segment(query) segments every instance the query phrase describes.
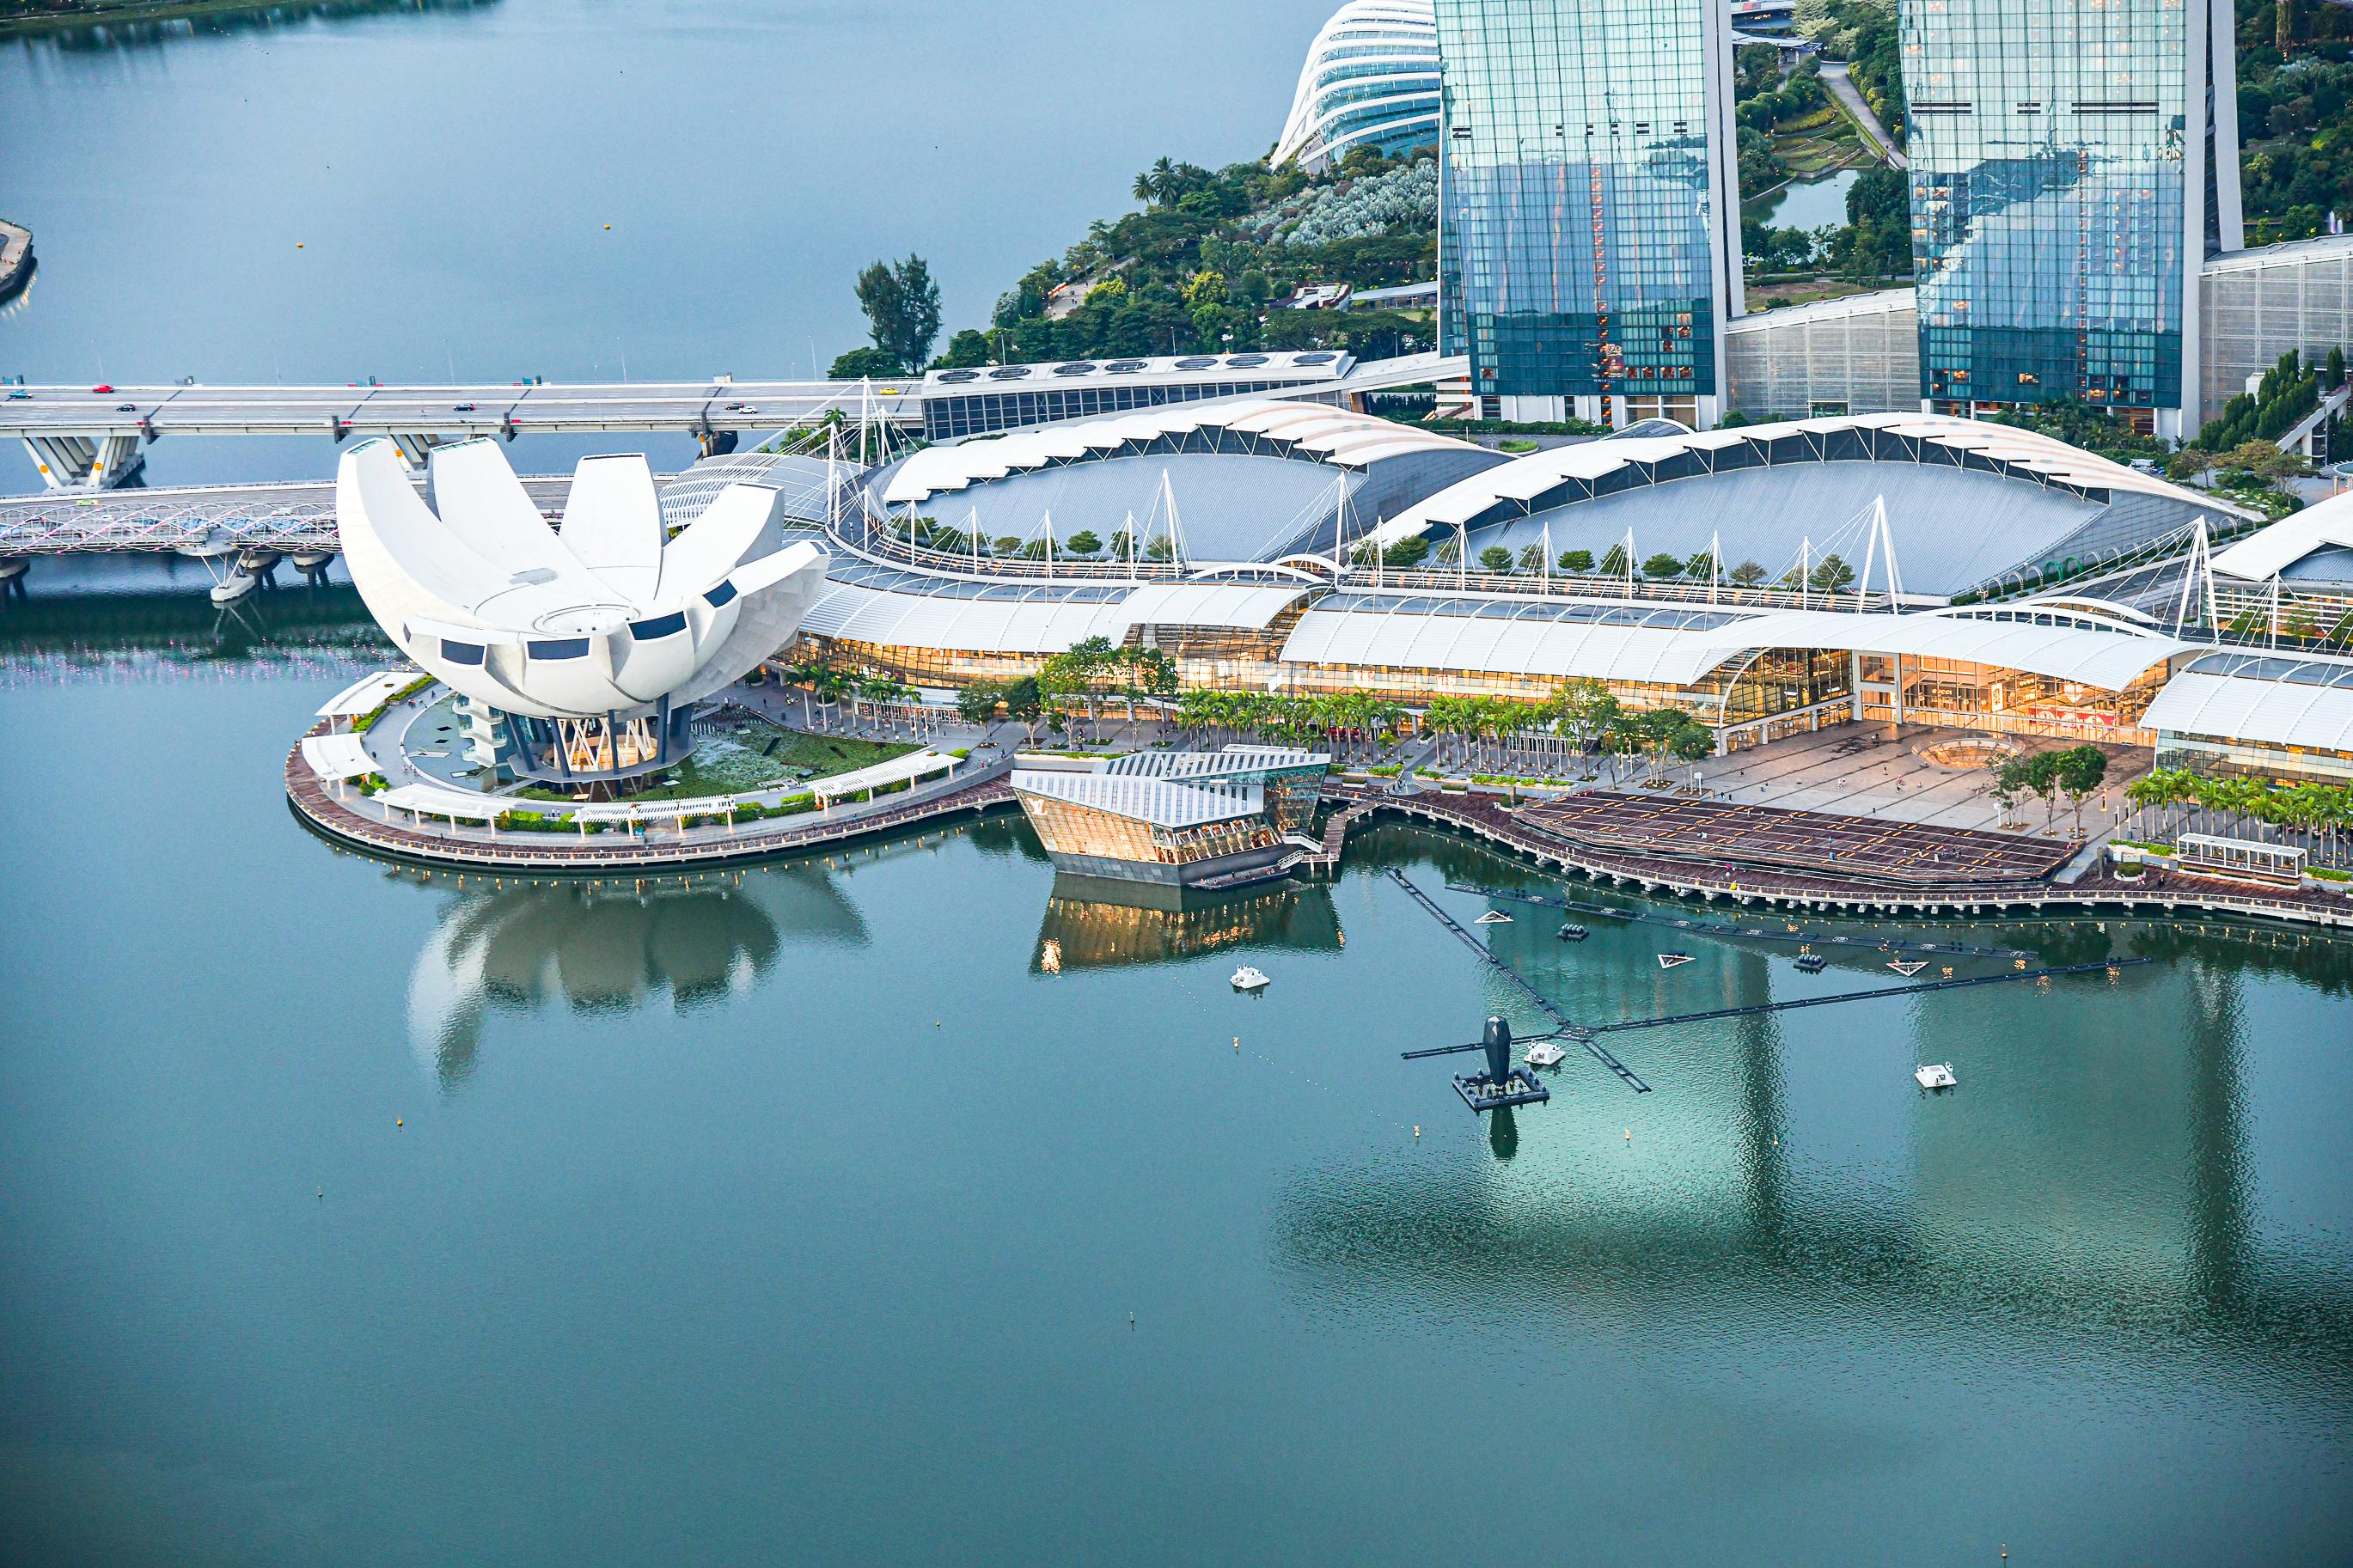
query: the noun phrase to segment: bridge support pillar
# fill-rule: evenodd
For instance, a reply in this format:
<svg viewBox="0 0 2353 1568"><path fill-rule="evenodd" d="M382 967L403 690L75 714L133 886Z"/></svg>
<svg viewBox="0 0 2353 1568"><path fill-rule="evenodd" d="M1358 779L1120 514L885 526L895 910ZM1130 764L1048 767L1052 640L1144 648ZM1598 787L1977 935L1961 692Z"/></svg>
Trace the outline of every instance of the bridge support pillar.
<svg viewBox="0 0 2353 1568"><path fill-rule="evenodd" d="M427 464L431 451L438 446L449 443L448 437L429 434L412 434L396 433L390 437L406 463L413 469L423 468Z"/></svg>
<svg viewBox="0 0 2353 1568"><path fill-rule="evenodd" d="M126 481L144 466L139 434L27 435L22 440L47 489L110 489Z"/></svg>

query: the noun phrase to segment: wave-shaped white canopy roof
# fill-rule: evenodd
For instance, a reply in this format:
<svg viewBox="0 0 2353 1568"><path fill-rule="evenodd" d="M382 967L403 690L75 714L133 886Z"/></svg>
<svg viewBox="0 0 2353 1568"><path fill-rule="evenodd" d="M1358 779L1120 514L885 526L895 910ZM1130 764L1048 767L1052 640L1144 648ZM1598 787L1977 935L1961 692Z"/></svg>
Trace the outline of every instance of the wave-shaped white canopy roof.
<svg viewBox="0 0 2353 1568"><path fill-rule="evenodd" d="M907 592L853 581L828 583L802 622L806 631L845 639L984 654L1055 655L1095 636L1119 645L1134 626L1152 625L1261 629L1314 586L1220 583L1151 584L1128 590L1069 587L1037 582L1023 587L994 585L984 594L965 592L983 585L941 578L934 593Z"/></svg>
<svg viewBox="0 0 2353 1568"><path fill-rule="evenodd" d="M2218 575L2264 583L2316 551L2331 546L2353 548L2353 490L2323 500L2270 525L2214 555L2211 567Z"/></svg>
<svg viewBox="0 0 2353 1568"><path fill-rule="evenodd" d="M1271 455L1303 457L1345 468L1361 468L1398 456L1429 451L1480 452L1482 448L1447 436L1321 404L1262 399L1165 405L1110 418L1073 423L994 438L924 448L907 458L891 476L881 499L888 505L913 504L1017 472L1140 452L1160 440L1213 428L1248 438Z"/></svg>
<svg viewBox="0 0 2353 1568"><path fill-rule="evenodd" d="M2141 721L2147 727L2177 733L2230 738L2278 745L2353 752L2353 661L2217 653L2198 659L2173 679L2149 705Z"/></svg>
<svg viewBox="0 0 2353 1568"><path fill-rule="evenodd" d="M2105 614L2095 605L2024 605L1900 614L1713 609L1704 606L1491 597L1437 600L1425 594L1352 594L1327 598L1302 614L1278 654L1281 661L1688 686L1719 667L1765 648L1793 647L1939 658L2021 670L2114 691L2195 646L2158 633L2129 614ZM881 644L980 654L1050 656L1094 636L1120 644L1139 625L1262 629L1318 586L1197 582L1120 588L1032 583L1025 587L937 580L935 592L906 591L920 576L892 573L891 584L829 583L803 624L810 633Z"/></svg>
<svg viewBox="0 0 2353 1568"><path fill-rule="evenodd" d="M1432 527L1467 524L1501 501L1530 502L1570 481L1592 482L1630 468L1649 468L1689 453L1711 453L1746 443L1766 443L1794 435L1825 437L1847 430L1883 431L1937 445L1960 457L1972 455L2024 469L2052 482L2109 492L2161 496L2217 514L2252 515L2211 495L2197 493L2032 431L1946 416L1891 413L1763 424L1662 437L1618 437L1546 448L1468 477L1399 513L1378 531L1385 542L1409 537Z"/></svg>
<svg viewBox="0 0 2353 1568"><path fill-rule="evenodd" d="M828 558L807 542L774 550L774 490L749 485L728 486L693 524L666 541L650 470L642 455L587 458L577 466L558 538L523 489L497 444L485 438L436 448L430 459L431 506L411 486L394 443L379 438L353 447L339 462L336 504L341 540L354 584L376 620L408 657L454 689L502 710L544 718L634 713L659 701L691 702L736 679L788 639L824 579Z"/></svg>

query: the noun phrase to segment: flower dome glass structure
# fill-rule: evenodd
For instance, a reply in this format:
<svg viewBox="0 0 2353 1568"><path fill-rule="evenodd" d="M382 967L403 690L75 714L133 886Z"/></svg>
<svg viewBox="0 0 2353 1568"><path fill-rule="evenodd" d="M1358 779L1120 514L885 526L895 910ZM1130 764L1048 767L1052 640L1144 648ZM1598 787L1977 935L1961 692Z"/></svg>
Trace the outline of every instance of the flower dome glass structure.
<svg viewBox="0 0 2353 1568"><path fill-rule="evenodd" d="M372 615L407 656L480 709L491 710L503 732L501 761L521 776L575 782L617 779L673 765L691 748L689 722L694 703L738 679L791 638L824 582L829 557L807 542L779 548L772 489L734 483L673 539L665 539L652 474L643 455L587 457L578 464L558 531L551 530L495 443L485 438L438 447L430 456L431 506L418 494L392 440L377 438L343 455L337 477L338 532L353 582Z"/></svg>
<svg viewBox="0 0 2353 1568"><path fill-rule="evenodd" d="M1317 34L1301 73L1294 100L1268 165L1276 168L1294 159L1310 173L1319 172L1361 145L1390 156L1439 142L1440 115L1440 61L1433 0L1347 0Z"/></svg>

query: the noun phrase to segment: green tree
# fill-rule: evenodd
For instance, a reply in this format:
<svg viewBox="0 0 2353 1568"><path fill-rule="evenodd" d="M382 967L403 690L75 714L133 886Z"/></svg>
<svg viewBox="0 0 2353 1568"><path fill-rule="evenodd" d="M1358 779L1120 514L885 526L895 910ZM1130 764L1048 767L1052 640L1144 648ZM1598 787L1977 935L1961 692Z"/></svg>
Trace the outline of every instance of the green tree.
<svg viewBox="0 0 2353 1568"><path fill-rule="evenodd" d="M941 325L940 294L922 257L912 254L896 263L877 260L860 273L855 294L868 320L874 349L891 357L898 370L922 365L927 359Z"/></svg>
<svg viewBox="0 0 2353 1568"><path fill-rule="evenodd" d="M955 703L959 715L968 723L985 728L993 719L1003 700L1004 689L999 682L985 679L975 679L956 692Z"/></svg>
<svg viewBox="0 0 2353 1568"><path fill-rule="evenodd" d="M1599 571L1603 575L1616 577L1624 575L1629 568L1629 555L1623 542L1612 544L1602 557L1599 564Z"/></svg>
<svg viewBox="0 0 2353 1568"><path fill-rule="evenodd" d="M1103 548L1102 540L1090 530L1082 530L1068 537L1063 542L1069 552L1080 556L1093 556Z"/></svg>
<svg viewBox="0 0 2353 1568"><path fill-rule="evenodd" d="M1817 592L1830 593L1843 592L1854 584L1857 574L1855 569L1835 552L1825 556L1815 565L1809 580L1810 587Z"/></svg>
<svg viewBox="0 0 2353 1568"><path fill-rule="evenodd" d="M1624 710L1618 698L1600 681L1588 677L1565 682L1553 700L1556 730L1582 754L1592 749L1596 742L1624 718Z"/></svg>
<svg viewBox="0 0 2353 1568"><path fill-rule="evenodd" d="M2108 759L2105 752L2096 745L2083 744L2058 753L2054 770L2054 781L2058 788L2066 795L2073 809L2077 837L2081 838L2083 831L2082 813L2085 801L2100 788L2105 777Z"/></svg>
<svg viewBox="0 0 2353 1568"><path fill-rule="evenodd" d="M902 375L905 366L892 355L876 348L860 348L840 354L831 364L828 374L833 380L856 380L863 378L887 379Z"/></svg>
<svg viewBox="0 0 2353 1568"><path fill-rule="evenodd" d="M1751 558L1738 563L1727 574L1730 582L1743 589L1754 588L1764 582L1768 574L1766 568Z"/></svg>
<svg viewBox="0 0 2353 1568"><path fill-rule="evenodd" d="M2043 752L2022 761L2021 779L2026 790L2042 801L2046 808L2046 830L2050 829L2055 818L2056 800L2060 774L2059 752Z"/></svg>
<svg viewBox="0 0 2353 1568"><path fill-rule="evenodd" d="M975 329L964 329L952 336L943 355L933 363L932 368L944 369L976 368L990 363L989 343L986 335Z"/></svg>
<svg viewBox="0 0 2353 1568"><path fill-rule="evenodd" d="M1573 549L1562 552L1556 564L1565 571L1580 574L1592 572L1596 563L1594 555L1589 550Z"/></svg>
<svg viewBox="0 0 2353 1568"><path fill-rule="evenodd" d="M1646 577L1663 581L1673 579L1682 574L1683 563L1681 559L1666 552L1655 553L1641 563L1641 572Z"/></svg>
<svg viewBox="0 0 2353 1568"><path fill-rule="evenodd" d="M1027 737L1034 742L1037 723L1044 715L1046 704L1039 679L1034 676L1022 676L1007 684L1003 689L1002 700L1007 711L1013 719L1023 723Z"/></svg>
<svg viewBox="0 0 2353 1568"><path fill-rule="evenodd" d="M1426 536L1415 535L1398 541L1385 548L1382 553L1383 563L1390 569L1410 569L1419 564L1430 552L1430 543Z"/></svg>
<svg viewBox="0 0 2353 1568"><path fill-rule="evenodd" d="M1203 268L1193 275L1186 283L1183 292L1185 303L1198 313L1203 308L1224 304L1226 298L1226 280L1222 275L1212 269Z"/></svg>
<svg viewBox="0 0 2353 1568"><path fill-rule="evenodd" d="M1478 563L1483 571L1492 574L1504 574L1511 571L1514 558L1511 551L1501 545L1491 545L1482 550L1478 556Z"/></svg>

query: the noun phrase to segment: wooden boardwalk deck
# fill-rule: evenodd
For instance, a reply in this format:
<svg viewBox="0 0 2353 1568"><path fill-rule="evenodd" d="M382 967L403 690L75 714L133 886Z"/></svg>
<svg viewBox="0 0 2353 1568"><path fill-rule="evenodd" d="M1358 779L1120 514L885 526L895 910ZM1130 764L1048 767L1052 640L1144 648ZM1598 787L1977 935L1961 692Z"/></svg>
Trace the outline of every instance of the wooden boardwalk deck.
<svg viewBox="0 0 2353 1568"><path fill-rule="evenodd" d="M1698 861L1604 852L1541 830L1491 795L1431 791L1399 797L1338 784L1326 792L1334 800L1365 804L1375 816L1385 813L1462 831L1537 864L1649 894L1862 916L1873 914L1949 917L2052 915L2093 911L2161 917L2214 915L2284 921L2353 931L2353 898L2318 891L2271 892L2154 871L2127 881L2105 866L2073 884L1927 883L1897 888L1827 876L1709 865Z"/></svg>

